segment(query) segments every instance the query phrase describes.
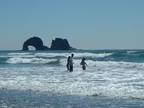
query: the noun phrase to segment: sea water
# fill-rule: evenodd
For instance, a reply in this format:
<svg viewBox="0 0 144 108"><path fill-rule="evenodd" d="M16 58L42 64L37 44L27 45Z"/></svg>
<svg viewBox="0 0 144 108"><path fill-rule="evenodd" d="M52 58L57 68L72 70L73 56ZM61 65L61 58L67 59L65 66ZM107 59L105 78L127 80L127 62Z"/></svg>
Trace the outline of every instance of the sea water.
<svg viewBox="0 0 144 108"><path fill-rule="evenodd" d="M144 50L76 50L72 51L30 51L26 52L22 51L0 51L0 108L144 108ZM74 72L68 72L66 68L67 57L73 53L75 58L73 59L74 65ZM83 57L86 57L87 68L86 70L82 70L80 63Z"/></svg>

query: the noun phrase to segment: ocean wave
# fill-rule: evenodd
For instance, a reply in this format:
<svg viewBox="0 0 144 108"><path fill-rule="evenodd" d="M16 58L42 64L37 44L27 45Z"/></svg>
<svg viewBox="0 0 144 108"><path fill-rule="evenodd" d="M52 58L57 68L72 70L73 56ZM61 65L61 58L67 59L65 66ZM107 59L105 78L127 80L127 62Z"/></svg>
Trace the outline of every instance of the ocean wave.
<svg viewBox="0 0 144 108"><path fill-rule="evenodd" d="M27 90L31 89L31 90L43 92L44 91L50 91L56 93L61 93L71 95L87 95L91 96L97 94L102 96L115 97L130 98L128 97L143 98L144 96L144 95L141 94L144 92L143 80L144 76L143 74L144 68L144 63L119 62L113 61L100 61L86 60L88 66L86 71L82 71L79 64L81 60L79 59L74 59L74 71L70 73L67 72L65 67L66 59L52 59L46 62L44 59L36 59L34 58L30 60L34 60L36 61L32 63L39 63L39 60L41 63L56 64L60 64L60 66L55 66L57 67L52 66L40 65L32 67L16 68L18 67L6 68L0 68L0 88L14 89L23 90ZM22 61L23 58L10 58L12 64L16 62L14 61L25 63L29 63L29 60L26 60Z"/></svg>
<svg viewBox="0 0 144 108"><path fill-rule="evenodd" d="M59 60L63 61L64 58L66 63L66 61L67 57L71 55L73 53L74 53L75 57L74 55L74 59L80 60L83 56L84 57L88 60L97 60L97 59L106 57L112 55L112 53L91 53L85 52L83 53L75 52L68 53L70 52L66 53L56 53L48 52L50 53L44 52L45 53L41 52L39 53L25 52L17 52L15 53L11 53L0 55L0 63L3 64L7 63L12 64L16 64L21 63L19 64L26 63L30 63L28 64L33 63L31 64L38 63L49 63L49 61L53 60L53 59L58 61ZM58 63L57 61L56 63Z"/></svg>
<svg viewBox="0 0 144 108"><path fill-rule="evenodd" d="M144 93L144 62L139 62L139 60L143 59L143 53L135 52L131 53L127 53L127 51L121 51L123 52L117 51L108 53L100 52L90 52L65 52L60 53L50 52L39 52L18 53L0 54L0 84L0 88L14 89L19 90L30 90L43 92L44 91L49 91L54 93L59 93L71 95L80 95L97 96L118 97L122 98L124 97L128 98L133 97L131 98L139 99L144 98L143 91ZM71 53L75 54L73 61L74 63L74 72L68 72L66 68L67 56L71 55ZM82 70L80 64L82 56L86 58L87 68L85 71ZM7 63L6 66L1 65Z"/></svg>
<svg viewBox="0 0 144 108"><path fill-rule="evenodd" d="M6 63L13 64L50 64L59 63L57 61L59 60L55 59L50 59L36 58L25 58L15 57L13 58L9 58L6 62Z"/></svg>
<svg viewBox="0 0 144 108"><path fill-rule="evenodd" d="M8 58L0 58L1 64L7 64L5 63L10 64L48 64L57 65L66 66L67 60L67 58L58 58L60 57L56 58L57 57L53 58L44 58L46 57L42 58L38 57L34 58L24 57L26 58L22 57L12 57ZM86 62L89 67L93 67L100 66L101 68L111 66L120 67L127 68L131 68L135 69L134 68L142 70L140 69L143 68L144 68L144 63L129 62L125 61L100 61L93 59L86 59ZM80 66L81 58L74 58L73 63L74 61L74 66L76 67Z"/></svg>
<svg viewBox="0 0 144 108"><path fill-rule="evenodd" d="M56 56L63 57L67 57L71 55L73 53L75 55L73 56L77 58L80 57L91 57L95 58L104 57L112 55L112 53L101 53L97 54L95 53L75 53L74 52L70 53L36 53L35 56L46 57L58 57Z"/></svg>
<svg viewBox="0 0 144 108"><path fill-rule="evenodd" d="M110 61L117 62L125 62L140 63L144 63L144 53L129 53L126 51L117 51L113 52L95 52L59 52L61 53L55 52L19 52L4 54L0 54L0 64L11 63L9 64L27 63L31 64L38 63L40 64L49 63L49 61L54 60L60 61L55 63L64 65L65 63L66 65L66 60L68 56L69 56L73 53L74 53L74 60L78 66L80 61L81 61L82 57L85 57L87 62L91 65L95 66L95 65L97 61L112 62Z"/></svg>
<svg viewBox="0 0 144 108"><path fill-rule="evenodd" d="M6 62L9 58L7 57L0 57L0 64L5 64Z"/></svg>
<svg viewBox="0 0 144 108"><path fill-rule="evenodd" d="M66 72L61 66L61 68L57 67L56 68L48 67L42 67L44 68L37 67L33 68L31 67L27 67L23 69L23 70L19 68L12 68L12 70L6 70L3 72L1 72L0 83L0 88L14 89L19 90L30 90L42 92L45 91L49 91L55 93L59 93L71 95L82 95L93 96L97 94L99 96L115 97L126 98L132 97L135 98L144 98L143 91L144 93L143 80L141 74L142 76L142 72L139 74L141 75L137 74L136 75L131 72L126 71L122 73L119 72L121 72L120 68L116 72L112 67L105 67L105 70L91 70L83 72L78 69L78 68L74 70L77 70L71 73ZM142 84L139 89L134 85L132 85L136 83L137 84ZM142 80L138 80L140 82L134 81L138 79L142 79ZM110 70L112 71L108 71L108 68ZM99 68L99 67L100 66L96 67Z"/></svg>

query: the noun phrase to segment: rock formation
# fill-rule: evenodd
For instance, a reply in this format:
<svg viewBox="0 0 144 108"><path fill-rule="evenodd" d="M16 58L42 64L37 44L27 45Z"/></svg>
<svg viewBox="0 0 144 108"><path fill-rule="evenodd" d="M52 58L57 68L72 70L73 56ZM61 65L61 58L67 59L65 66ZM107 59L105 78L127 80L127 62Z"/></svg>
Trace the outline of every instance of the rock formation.
<svg viewBox="0 0 144 108"><path fill-rule="evenodd" d="M48 47L47 47L43 45L43 41L38 37L34 37L30 38L24 42L23 46L23 50L29 50L28 46L32 46L35 47L36 50L48 50Z"/></svg>
<svg viewBox="0 0 144 108"><path fill-rule="evenodd" d="M56 38L55 40L52 40L51 46L51 50L70 50L71 48L67 40L67 39Z"/></svg>
<svg viewBox="0 0 144 108"><path fill-rule="evenodd" d="M43 45L43 40L42 42L41 38L37 37L34 37L30 38L24 42L23 47L23 49L21 50L28 51L29 50L28 46L32 46L35 47L36 50L69 50L73 49L69 44L67 40L67 39L56 38L55 40L52 40L51 46L49 49L48 47Z"/></svg>

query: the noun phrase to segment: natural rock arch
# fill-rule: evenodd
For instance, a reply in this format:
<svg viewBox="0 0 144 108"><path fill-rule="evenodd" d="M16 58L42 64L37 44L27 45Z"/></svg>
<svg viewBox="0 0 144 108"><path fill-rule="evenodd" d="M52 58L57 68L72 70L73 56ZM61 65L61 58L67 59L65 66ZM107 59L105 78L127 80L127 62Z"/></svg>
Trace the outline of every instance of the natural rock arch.
<svg viewBox="0 0 144 108"><path fill-rule="evenodd" d="M30 38L24 42L23 46L23 50L29 50L29 48L27 47L31 46L35 47L36 50L47 50L49 48L43 45L43 41L38 37L33 37L31 38Z"/></svg>

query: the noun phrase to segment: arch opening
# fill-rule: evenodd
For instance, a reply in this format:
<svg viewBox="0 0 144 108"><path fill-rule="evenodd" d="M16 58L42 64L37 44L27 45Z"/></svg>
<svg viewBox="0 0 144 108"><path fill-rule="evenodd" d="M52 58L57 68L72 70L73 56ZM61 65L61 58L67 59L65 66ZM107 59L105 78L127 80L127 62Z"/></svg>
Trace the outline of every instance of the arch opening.
<svg viewBox="0 0 144 108"><path fill-rule="evenodd" d="M28 46L28 50L33 51L37 50L36 49L34 46L30 45Z"/></svg>

